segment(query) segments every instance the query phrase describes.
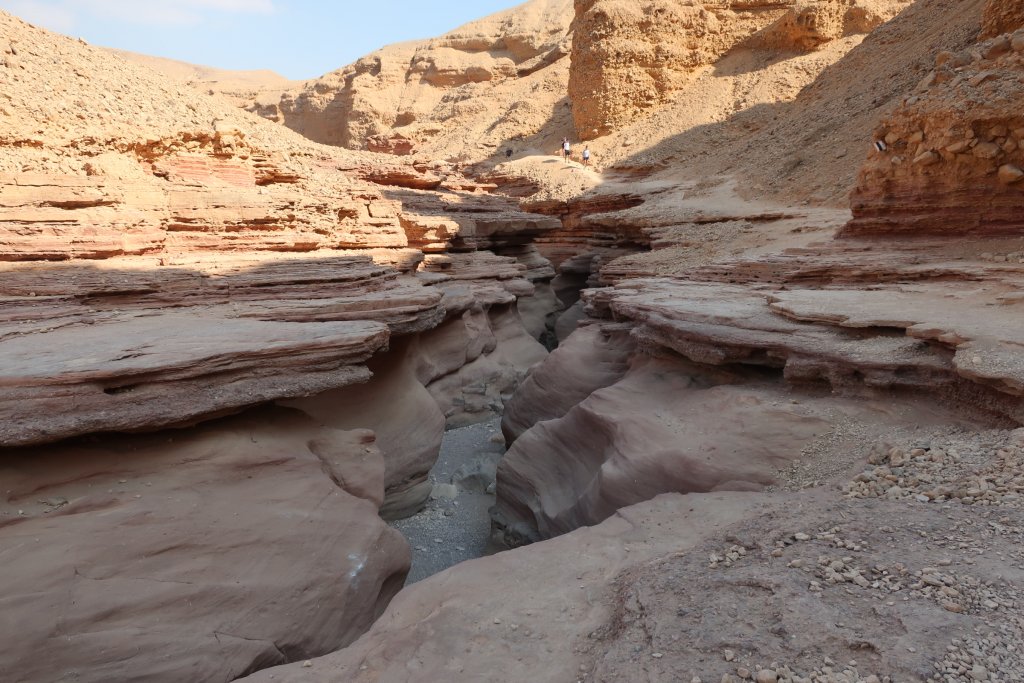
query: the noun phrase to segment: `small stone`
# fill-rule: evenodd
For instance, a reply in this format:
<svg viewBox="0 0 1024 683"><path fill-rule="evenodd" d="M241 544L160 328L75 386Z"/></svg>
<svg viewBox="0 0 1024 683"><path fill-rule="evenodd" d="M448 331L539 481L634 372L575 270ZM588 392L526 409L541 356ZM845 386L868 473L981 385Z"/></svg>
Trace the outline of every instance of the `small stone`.
<svg viewBox="0 0 1024 683"><path fill-rule="evenodd" d="M1013 164L1004 164L999 169L999 181L1005 185L1014 184L1024 179L1024 170Z"/></svg>
<svg viewBox="0 0 1024 683"><path fill-rule="evenodd" d="M973 151L973 155L978 158L985 159L994 159L999 156L1001 150L999 146L994 143L988 142L983 142L974 147Z"/></svg>
<svg viewBox="0 0 1024 683"><path fill-rule="evenodd" d="M737 674L740 678L745 680L750 679L751 675L750 670L744 667L738 667L737 670Z"/></svg>
<svg viewBox="0 0 1024 683"><path fill-rule="evenodd" d="M763 669L758 671L755 678L756 683L778 683L778 675L776 671L772 669Z"/></svg>
<svg viewBox="0 0 1024 683"><path fill-rule="evenodd" d="M812 538L806 533L801 532L795 534L794 537L797 541L808 541Z"/></svg>
<svg viewBox="0 0 1024 683"><path fill-rule="evenodd" d="M664 657L663 653L657 652L656 652L652 654L652 657L656 659L660 659Z"/></svg>
<svg viewBox="0 0 1024 683"><path fill-rule="evenodd" d="M726 662L731 662L735 660L735 653L730 650L725 650L723 655Z"/></svg>
<svg viewBox="0 0 1024 683"><path fill-rule="evenodd" d="M313 665L312 661L308 660L307 660L302 663L302 667L305 668L311 668Z"/></svg>
<svg viewBox="0 0 1024 683"><path fill-rule="evenodd" d="M986 668L980 665L975 665L971 670L969 674L971 679L977 681L987 681L989 678L989 674Z"/></svg>

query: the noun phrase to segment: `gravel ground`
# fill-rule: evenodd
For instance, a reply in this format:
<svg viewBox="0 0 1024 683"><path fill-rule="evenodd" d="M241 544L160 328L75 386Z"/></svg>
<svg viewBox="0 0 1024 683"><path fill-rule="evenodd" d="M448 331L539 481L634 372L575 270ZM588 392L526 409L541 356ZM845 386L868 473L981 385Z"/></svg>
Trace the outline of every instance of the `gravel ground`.
<svg viewBox="0 0 1024 683"><path fill-rule="evenodd" d="M412 568L407 580L407 586L461 562L495 552L501 548L491 545L489 508L495 503L493 490L494 468L505 450L500 430L500 419L495 419L488 422L448 431L444 436L439 459L429 475L435 489L425 509L413 517L393 522L392 526L405 536L413 550Z"/></svg>

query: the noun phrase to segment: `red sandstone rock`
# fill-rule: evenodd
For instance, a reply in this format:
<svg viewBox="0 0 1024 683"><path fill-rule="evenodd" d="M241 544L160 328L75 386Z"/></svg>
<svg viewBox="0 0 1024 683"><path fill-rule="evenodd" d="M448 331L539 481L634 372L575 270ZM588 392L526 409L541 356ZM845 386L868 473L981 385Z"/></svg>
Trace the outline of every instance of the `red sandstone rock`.
<svg viewBox="0 0 1024 683"><path fill-rule="evenodd" d="M0 676L5 680L56 680L70 676L82 681L107 681L129 677L154 681L231 680L259 668L324 654L351 643L376 617L402 584L410 557L402 538L378 519L377 508L383 496L383 462L370 431L346 432L320 427L292 411L275 408L189 430L5 452L0 507L0 545L5 549L0 620L8 644L0 655Z"/></svg>
<svg viewBox="0 0 1024 683"><path fill-rule="evenodd" d="M526 379L506 405L502 421L502 431L509 445L525 432L539 422L561 417L593 392L616 382L624 375L628 367L628 360L636 349L629 335L630 326L606 323L586 326L571 335Z"/></svg>
<svg viewBox="0 0 1024 683"><path fill-rule="evenodd" d="M1024 121L1021 110L1022 93L1019 76L1024 68L1024 53L1013 50L1008 39L999 37L964 55L942 56L936 69L893 115L876 129L876 139L888 141L886 151L874 151L863 168L851 200L854 218L841 234L846 236L966 234L979 235L1016 235L1023 227L1024 191L1013 181L1011 169L1024 165Z"/></svg>

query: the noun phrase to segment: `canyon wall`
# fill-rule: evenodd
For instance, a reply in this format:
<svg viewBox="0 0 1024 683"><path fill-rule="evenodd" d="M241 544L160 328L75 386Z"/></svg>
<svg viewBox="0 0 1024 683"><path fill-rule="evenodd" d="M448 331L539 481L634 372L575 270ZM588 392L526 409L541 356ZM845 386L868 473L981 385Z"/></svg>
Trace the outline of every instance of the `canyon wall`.
<svg viewBox="0 0 1024 683"><path fill-rule="evenodd" d="M320 145L105 51L43 31L0 12L0 394L0 545L8 549L1 621L14 639L0 659L3 680L60 679L231 680L258 669L324 654L356 640L402 586L410 564L407 543L380 518L409 515L431 494L428 479L445 426L490 418L530 368L547 354L519 316L520 301L548 289L555 272L531 245L535 237L560 225L556 219L526 213L445 164L428 165ZM547 312L524 304L534 333Z"/></svg>
<svg viewBox="0 0 1024 683"><path fill-rule="evenodd" d="M564 115L557 103L563 90L569 47L568 29L572 18L572 0L533 0L527 4L466 25L436 39L389 46L336 71L284 93L265 93L248 106L251 110L319 142L356 149L370 149L406 154L416 150L436 158L479 158L488 156L506 141L531 135L555 118Z"/></svg>

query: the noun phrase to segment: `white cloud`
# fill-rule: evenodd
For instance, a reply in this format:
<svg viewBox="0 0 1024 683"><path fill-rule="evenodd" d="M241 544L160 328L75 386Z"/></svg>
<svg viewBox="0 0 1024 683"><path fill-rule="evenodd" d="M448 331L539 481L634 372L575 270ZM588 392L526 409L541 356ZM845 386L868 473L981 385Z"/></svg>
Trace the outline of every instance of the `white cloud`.
<svg viewBox="0 0 1024 683"><path fill-rule="evenodd" d="M55 31L65 33L69 32L73 29L75 22L75 17L73 12L59 2L45 2L37 0L5 0L0 3L0 8L5 10L25 21Z"/></svg>
<svg viewBox="0 0 1024 683"><path fill-rule="evenodd" d="M140 1L136 0L0 0L0 7L25 20L61 32L70 32L79 18L91 16L124 23L159 25L187 25L199 23L212 13L249 14L269 14L275 11L273 0L179 0L172 2L161 0Z"/></svg>

